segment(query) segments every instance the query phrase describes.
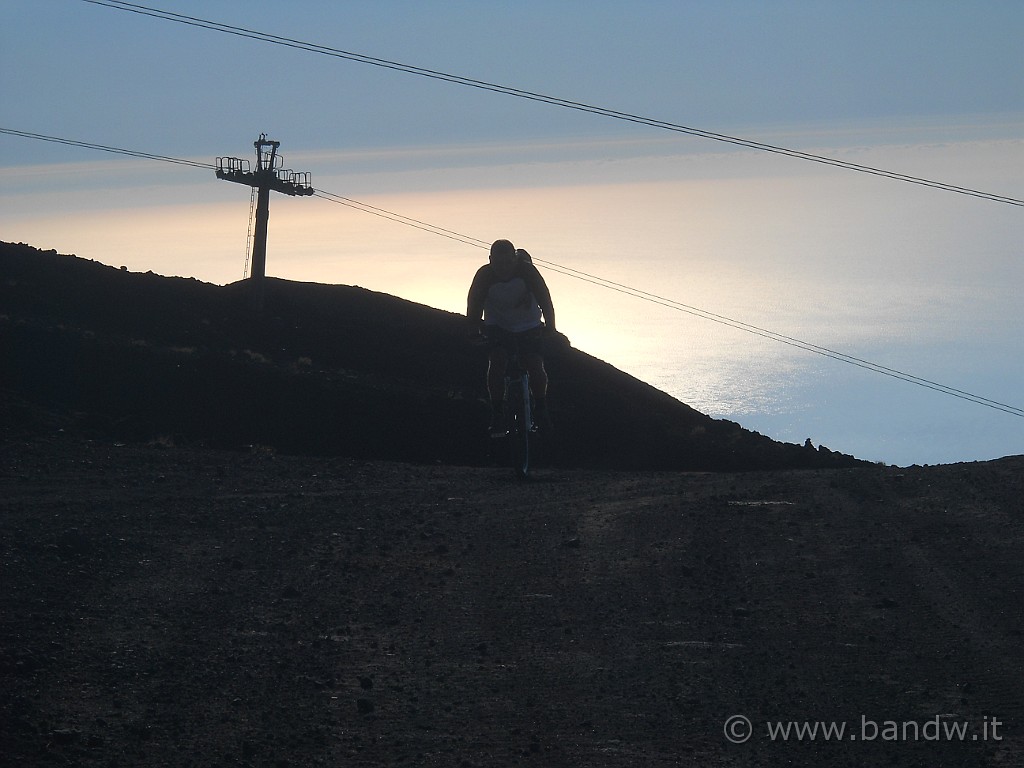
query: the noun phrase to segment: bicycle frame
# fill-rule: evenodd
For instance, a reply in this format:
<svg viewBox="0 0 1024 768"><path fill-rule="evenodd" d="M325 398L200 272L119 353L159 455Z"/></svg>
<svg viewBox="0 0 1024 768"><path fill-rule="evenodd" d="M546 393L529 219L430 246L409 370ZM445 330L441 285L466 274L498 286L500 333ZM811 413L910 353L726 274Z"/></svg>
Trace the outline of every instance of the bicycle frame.
<svg viewBox="0 0 1024 768"><path fill-rule="evenodd" d="M510 451L513 468L520 479L524 479L529 475L530 461L529 443L531 434L534 430L532 414L532 404L528 372L522 364L517 349L509 360L505 382L505 412L510 421L509 427Z"/></svg>
<svg viewBox="0 0 1024 768"><path fill-rule="evenodd" d="M524 479L528 478L530 467L530 436L536 429L533 419L533 403L530 386L530 377L522 358L517 340L512 349L508 349L508 356L504 375L503 410L507 429L504 435L508 440L508 446L511 463L518 478ZM480 346L489 346L486 337L480 335L474 343Z"/></svg>

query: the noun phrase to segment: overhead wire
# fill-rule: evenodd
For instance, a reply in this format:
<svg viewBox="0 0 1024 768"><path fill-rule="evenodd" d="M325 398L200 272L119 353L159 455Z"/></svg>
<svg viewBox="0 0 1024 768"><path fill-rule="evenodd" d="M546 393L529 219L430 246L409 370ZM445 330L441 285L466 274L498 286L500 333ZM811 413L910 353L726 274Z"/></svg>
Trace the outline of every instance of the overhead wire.
<svg viewBox="0 0 1024 768"><path fill-rule="evenodd" d="M706 310L532 255L532 260L560 274L661 306L685 313L844 363L954 397L1020 417L1024 417L1024 409L886 366L861 358ZM486 241L443 228L390 211L317 189L315 196L418 229L476 247L486 249L490 244Z"/></svg>
<svg viewBox="0 0 1024 768"><path fill-rule="evenodd" d="M246 38L456 84L665 130L872 175L1016 206L1024 206L1024 200L851 162L679 124L494 83L290 38L119 0L81 0L83 2Z"/></svg>
<svg viewBox="0 0 1024 768"><path fill-rule="evenodd" d="M1024 418L1024 409L965 391L825 347L712 312L545 259L533 257L533 261L544 265L555 272L645 301L679 311L873 372L910 383L950 396ZM327 191L318 189L313 191L316 197L474 247L485 249L489 247L489 242ZM5 134L155 161L165 162L211 170L215 168L213 164L65 138L0 127L0 134Z"/></svg>
<svg viewBox="0 0 1024 768"><path fill-rule="evenodd" d="M965 391L825 347L712 312L545 259L533 257L533 261L542 264L552 271L642 300L691 315L842 362L960 399L1024 418L1024 409ZM483 240L330 192L318 189L313 191L316 197L474 247L485 249L489 247L488 241ZM65 138L0 127L0 133L43 141L113 153L126 156L190 166L210 170L216 168L213 164Z"/></svg>
<svg viewBox="0 0 1024 768"><path fill-rule="evenodd" d="M314 190L314 196L392 221L469 245L486 248L489 244L477 239L421 221L414 219L339 195L321 190Z"/></svg>
<svg viewBox="0 0 1024 768"><path fill-rule="evenodd" d="M1020 416L1024 416L1024 409L983 397L825 347L712 312L548 260L533 256L532 260L558 273L601 287L714 322L878 373ZM490 247L488 242L404 216L400 214L317 189L315 195L386 219L483 249Z"/></svg>
<svg viewBox="0 0 1024 768"><path fill-rule="evenodd" d="M640 299L790 346L893 378L1024 418L1024 409L981 396L832 349L702 309L665 297L635 288L533 256L533 261L543 264L554 271Z"/></svg>
<svg viewBox="0 0 1024 768"><path fill-rule="evenodd" d="M0 127L0 133L54 143L84 148L143 159L160 161L211 170L215 168L215 164L160 155L71 139Z"/></svg>

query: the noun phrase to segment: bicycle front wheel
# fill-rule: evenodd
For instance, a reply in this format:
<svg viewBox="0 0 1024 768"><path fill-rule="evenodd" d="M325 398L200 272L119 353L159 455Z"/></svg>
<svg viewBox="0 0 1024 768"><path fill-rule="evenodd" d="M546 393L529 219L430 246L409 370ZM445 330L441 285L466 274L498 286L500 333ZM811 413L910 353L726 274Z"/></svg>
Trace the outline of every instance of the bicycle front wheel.
<svg viewBox="0 0 1024 768"><path fill-rule="evenodd" d="M513 405L512 417L513 421L510 432L512 461L517 477L524 479L528 476L530 467L530 434L532 430L532 419L528 377L524 374L516 390Z"/></svg>

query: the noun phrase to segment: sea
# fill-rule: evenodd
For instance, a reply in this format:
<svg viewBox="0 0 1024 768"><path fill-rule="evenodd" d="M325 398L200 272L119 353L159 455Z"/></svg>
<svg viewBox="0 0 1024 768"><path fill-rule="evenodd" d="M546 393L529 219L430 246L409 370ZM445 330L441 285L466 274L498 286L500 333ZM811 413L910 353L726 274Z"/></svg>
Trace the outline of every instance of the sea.
<svg viewBox="0 0 1024 768"><path fill-rule="evenodd" d="M1000 131L933 126L897 135L778 137L779 141L863 165L956 184L960 192L758 152L723 150L673 141L613 141L371 154L352 152L294 157L296 167L316 169L315 187L374 207L361 209L326 199L274 197L266 268L271 276L321 283L359 285L453 312L464 312L466 291L492 240L506 237L531 253L554 293L558 325L574 345L708 414L785 442L821 446L871 461L902 466L988 460L1024 452L1024 209L974 195L972 189L1023 198L1024 145L1018 122ZM248 192L184 168L180 184L163 168L156 187L145 164L112 165L104 189L68 189L64 176L88 185L101 175L91 166L71 175L33 172L12 175L0 216L4 237L118 266L224 284L244 277Z"/></svg>

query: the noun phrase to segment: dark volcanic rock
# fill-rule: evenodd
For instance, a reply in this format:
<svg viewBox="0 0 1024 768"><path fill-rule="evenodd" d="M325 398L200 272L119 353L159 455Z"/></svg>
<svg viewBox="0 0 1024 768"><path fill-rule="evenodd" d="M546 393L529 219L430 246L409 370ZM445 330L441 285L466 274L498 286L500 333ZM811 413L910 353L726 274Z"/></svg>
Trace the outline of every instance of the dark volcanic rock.
<svg viewBox="0 0 1024 768"><path fill-rule="evenodd" d="M483 434L487 408L483 386L484 354L465 343L463 317L364 289L267 279L263 311L254 311L248 281L221 287L189 279L134 273L24 245L0 244L0 352L3 356L0 404L7 429L29 434L61 428L130 441L183 441L221 447L256 445L291 453L468 464L490 464L494 448ZM548 353L548 366L552 379L551 409L557 432L537 446L541 464L639 469L732 470L850 466L861 463L844 454L776 442L729 421L712 419L583 352L569 348Z"/></svg>

